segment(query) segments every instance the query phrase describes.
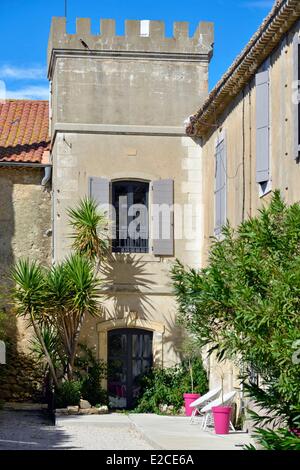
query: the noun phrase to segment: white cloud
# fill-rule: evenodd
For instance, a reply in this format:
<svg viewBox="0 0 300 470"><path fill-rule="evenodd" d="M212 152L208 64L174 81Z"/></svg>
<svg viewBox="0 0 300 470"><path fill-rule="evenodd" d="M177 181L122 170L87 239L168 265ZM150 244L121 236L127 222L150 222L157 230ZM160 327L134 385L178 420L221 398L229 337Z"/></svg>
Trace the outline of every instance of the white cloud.
<svg viewBox="0 0 300 470"><path fill-rule="evenodd" d="M0 78L3 79L27 80L40 80L46 78L46 70L42 67L28 67L30 68L22 67L17 67L9 65L0 66Z"/></svg>
<svg viewBox="0 0 300 470"><path fill-rule="evenodd" d="M274 2L273 0L259 0L255 1L251 1L243 2L242 5L243 7L250 8L260 8L265 9L270 8L273 6Z"/></svg>
<svg viewBox="0 0 300 470"><path fill-rule="evenodd" d="M6 91L6 98L9 99L33 99L48 100L49 98L49 87L47 86L30 86L22 88L13 91L8 89Z"/></svg>

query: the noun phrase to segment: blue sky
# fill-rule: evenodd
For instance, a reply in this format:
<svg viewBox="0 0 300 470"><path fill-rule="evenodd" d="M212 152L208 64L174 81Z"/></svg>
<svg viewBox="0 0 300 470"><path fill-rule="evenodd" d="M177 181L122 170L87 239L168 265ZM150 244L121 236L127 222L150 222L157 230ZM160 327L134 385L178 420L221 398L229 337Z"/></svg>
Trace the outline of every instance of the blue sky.
<svg viewBox="0 0 300 470"><path fill-rule="evenodd" d="M190 21L190 35L194 32L199 21L204 20L215 22L215 44L214 55L210 68L210 88L212 88L247 42L272 7L273 0L190 0L186 1L180 0L68 0L68 32L75 32L75 17L90 17L92 21L92 32L97 33L99 29L99 18L116 18L118 35L123 33L125 19L147 19L164 20L166 25L166 34L172 36L172 21ZM8 98L48 99L48 83L46 79L46 54L48 35L52 16L64 16L64 6L65 0L0 0L0 81L5 82Z"/></svg>

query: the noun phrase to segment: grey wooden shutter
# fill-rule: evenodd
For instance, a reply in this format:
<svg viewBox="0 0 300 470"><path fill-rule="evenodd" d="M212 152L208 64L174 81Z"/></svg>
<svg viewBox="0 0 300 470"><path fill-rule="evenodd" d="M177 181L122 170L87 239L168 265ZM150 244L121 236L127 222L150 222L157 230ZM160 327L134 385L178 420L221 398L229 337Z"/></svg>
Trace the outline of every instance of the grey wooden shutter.
<svg viewBox="0 0 300 470"><path fill-rule="evenodd" d="M293 156L296 160L299 156L300 144L300 123L299 102L298 97L299 91L300 69L299 71L300 66L299 59L299 32L295 32L293 40L293 85L292 89L293 97L292 95L293 111Z"/></svg>
<svg viewBox="0 0 300 470"><path fill-rule="evenodd" d="M256 182L259 183L265 182L269 180L269 128L270 124L269 113L269 70L256 73Z"/></svg>
<svg viewBox="0 0 300 470"><path fill-rule="evenodd" d="M108 214L109 212L109 180L105 178L97 177L89 177L89 196L95 200L98 203L99 209Z"/></svg>
<svg viewBox="0 0 300 470"><path fill-rule="evenodd" d="M174 181L171 179L166 179L152 182L153 196L153 235L153 251L155 255L161 255L172 256L174 252L174 215L173 211L174 197Z"/></svg>
<svg viewBox="0 0 300 470"><path fill-rule="evenodd" d="M222 226L226 223L226 191L227 187L226 182L226 152L225 139L218 143L216 147L215 160L215 224L214 231L215 235L219 235L221 231Z"/></svg>

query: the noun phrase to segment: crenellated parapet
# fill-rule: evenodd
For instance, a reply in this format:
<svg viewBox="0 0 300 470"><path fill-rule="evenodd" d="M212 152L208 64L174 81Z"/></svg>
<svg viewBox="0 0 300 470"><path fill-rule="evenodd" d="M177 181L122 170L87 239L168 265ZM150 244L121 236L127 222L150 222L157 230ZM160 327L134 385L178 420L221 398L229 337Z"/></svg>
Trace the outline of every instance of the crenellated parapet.
<svg viewBox="0 0 300 470"><path fill-rule="evenodd" d="M175 22L173 26L173 37L165 37L165 24L161 21L149 21L125 20L125 36L118 36L116 33L115 20L103 19L100 22L100 35L93 35L91 32L91 23L89 18L78 18L76 22L76 34L68 34L66 27L66 17L54 17L52 21L48 49L48 64L49 66L53 52L61 50L83 51L86 53L106 53L113 53L142 55L149 54L159 54L169 56L187 56L197 58L210 59L212 52L214 36L213 23L205 22L200 22L192 38L189 35L189 23L185 22Z"/></svg>

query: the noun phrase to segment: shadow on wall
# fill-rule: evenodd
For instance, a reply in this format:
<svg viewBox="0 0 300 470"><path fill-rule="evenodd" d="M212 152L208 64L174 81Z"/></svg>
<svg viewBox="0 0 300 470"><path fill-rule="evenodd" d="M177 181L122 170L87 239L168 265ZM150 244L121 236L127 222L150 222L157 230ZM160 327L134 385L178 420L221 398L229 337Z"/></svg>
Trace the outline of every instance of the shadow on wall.
<svg viewBox="0 0 300 470"><path fill-rule="evenodd" d="M103 282L105 286L104 293L104 301L112 300L113 304L113 308L114 316L111 312L105 311L107 320L114 318L120 319L124 319L129 312L133 311L138 313L140 319L146 320L149 319L149 311L152 306L147 292L151 293L151 288L156 284L150 277L154 275L146 269L148 263L144 261L136 255L128 254L118 254L114 253L109 255L106 261L101 268L101 273L103 277Z"/></svg>
<svg viewBox="0 0 300 470"><path fill-rule="evenodd" d="M164 336L164 343L165 351L170 357L174 357L179 360L174 360L174 364L169 364L172 366L179 362L183 360L183 343L186 337L186 333L183 327L178 324L176 320L176 312L175 315L171 316L168 319L164 314L164 323L166 327L166 332Z"/></svg>

